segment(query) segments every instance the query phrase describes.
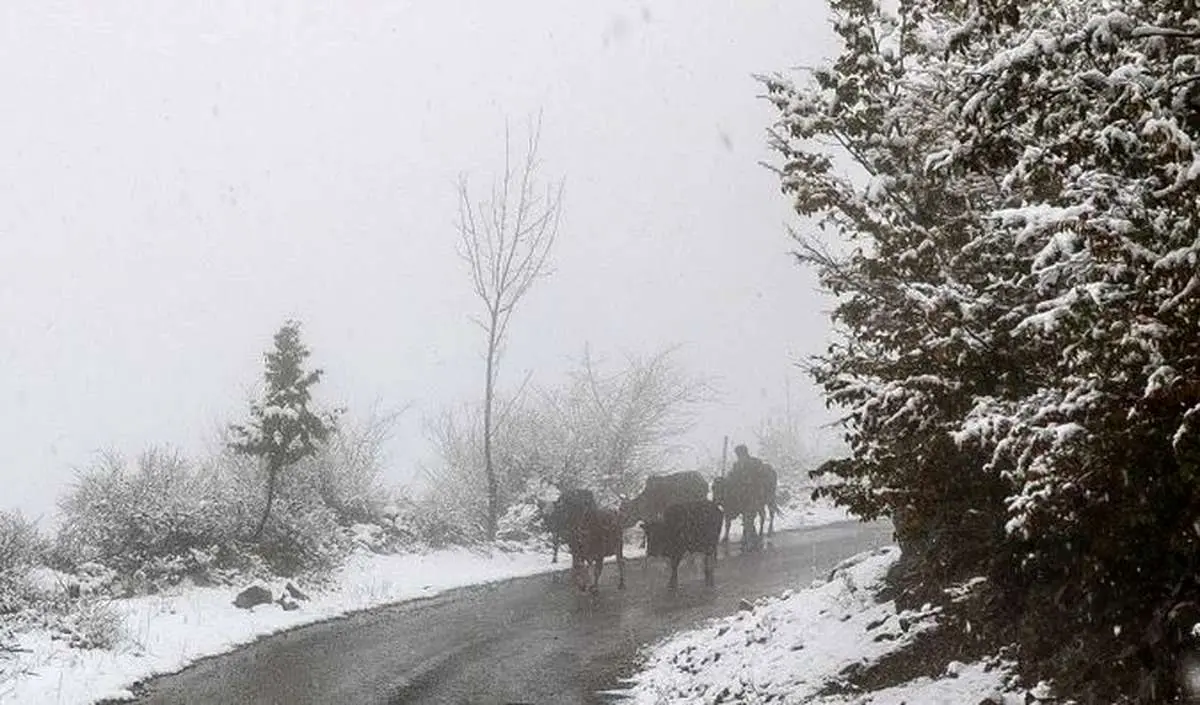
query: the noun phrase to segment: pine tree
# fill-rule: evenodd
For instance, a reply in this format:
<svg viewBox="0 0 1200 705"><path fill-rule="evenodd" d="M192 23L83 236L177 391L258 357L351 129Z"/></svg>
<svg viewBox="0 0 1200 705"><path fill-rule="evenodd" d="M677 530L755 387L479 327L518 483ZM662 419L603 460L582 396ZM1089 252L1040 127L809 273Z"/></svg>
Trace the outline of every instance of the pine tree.
<svg viewBox="0 0 1200 705"><path fill-rule="evenodd" d="M264 399L251 403L250 419L247 423L230 425L234 440L229 444L234 451L261 459L266 473L266 500L264 509L253 535L254 541L259 539L268 521L279 486L280 476L288 468L303 459L314 455L331 434L335 423L333 415L314 412L311 408L311 388L324 375L321 369L306 371L304 365L310 353L300 339L300 323L289 319L274 336L274 349L264 354L266 387Z"/></svg>

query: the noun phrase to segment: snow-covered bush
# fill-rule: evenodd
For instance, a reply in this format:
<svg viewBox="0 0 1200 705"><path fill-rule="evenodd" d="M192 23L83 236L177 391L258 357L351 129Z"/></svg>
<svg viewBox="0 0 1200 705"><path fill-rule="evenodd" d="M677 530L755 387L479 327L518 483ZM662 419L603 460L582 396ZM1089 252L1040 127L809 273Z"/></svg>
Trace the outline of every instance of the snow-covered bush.
<svg viewBox="0 0 1200 705"><path fill-rule="evenodd" d="M106 598L89 598L72 603L69 609L57 617L51 628L54 638L66 639L72 648L87 649L112 649L120 645L127 637L125 630L123 614Z"/></svg>
<svg viewBox="0 0 1200 705"><path fill-rule="evenodd" d="M186 580L201 584L230 582L239 574L322 572L337 565L350 547L339 525L336 511L325 505L316 483L305 482L305 475L282 478L275 508L258 541L251 539L263 502L259 470L253 460L227 452L202 464L190 463L177 454L155 449L143 454L133 467L116 454L106 454L82 473L60 503L64 519L54 549L58 567L86 572L88 565L101 566L117 575L108 586L119 594L151 593Z"/></svg>
<svg viewBox="0 0 1200 705"><path fill-rule="evenodd" d="M546 533L545 519L544 515L549 506L559 495L558 489L544 480L533 478L515 497L505 513L499 520L497 538L503 540L520 543L536 543L544 540Z"/></svg>
<svg viewBox="0 0 1200 705"><path fill-rule="evenodd" d="M334 511L340 524L377 523L383 522L386 507L403 501L383 485L381 477L385 459L383 453L399 413L384 414L374 411L361 421L343 418L332 435L313 457L300 461L291 473L303 477L303 482L310 483L325 505Z"/></svg>
<svg viewBox="0 0 1200 705"><path fill-rule="evenodd" d="M0 616L23 608L29 600L28 573L43 559L46 548L45 543L35 524L17 512L0 511Z"/></svg>
<svg viewBox="0 0 1200 705"><path fill-rule="evenodd" d="M28 569L41 560L45 547L45 542L35 524L18 512L0 511L0 573Z"/></svg>
<svg viewBox="0 0 1200 705"><path fill-rule="evenodd" d="M485 530L478 513L478 507L470 504L458 504L439 494L419 502L418 509L411 518L420 542L434 548L440 548L450 546L466 546L478 543L485 539Z"/></svg>
<svg viewBox="0 0 1200 705"><path fill-rule="evenodd" d="M1064 692L1088 701L1170 699L1175 655L1193 639L1180 617L1200 598L1195 556L1200 524L1200 183L1200 20L1193 3L1176 0L964 3L923 0L899 4L896 16L876 2L829 0L844 48L831 67L816 70L808 87L779 76L764 81L780 116L775 132L783 189L793 197L797 212L845 239L838 243L801 236L798 254L838 299L833 318L843 336L810 366L830 402L843 410L849 452L822 468L839 482L825 491L863 516L892 514L913 575L935 587L986 574L990 608L1023 618L993 620L1021 645L1023 665L1033 681L1050 674Z"/></svg>
<svg viewBox="0 0 1200 705"><path fill-rule="evenodd" d="M276 574L288 576L311 572L324 573L338 566L349 552L351 544L339 525L335 511L321 503L318 497L305 493L302 489L290 487L285 479L282 493L277 501L276 506L258 541L252 544L252 550L263 558Z"/></svg>
<svg viewBox="0 0 1200 705"><path fill-rule="evenodd" d="M155 448L141 455L134 467L116 454L106 454L78 475L76 483L60 500L63 520L57 539L56 555L63 567L76 568L84 564L101 565L118 573L122 591L130 593L154 590L190 577L205 582L209 570L235 558L232 548L244 530L245 508L239 497L237 480L206 467L194 467L176 453Z"/></svg>

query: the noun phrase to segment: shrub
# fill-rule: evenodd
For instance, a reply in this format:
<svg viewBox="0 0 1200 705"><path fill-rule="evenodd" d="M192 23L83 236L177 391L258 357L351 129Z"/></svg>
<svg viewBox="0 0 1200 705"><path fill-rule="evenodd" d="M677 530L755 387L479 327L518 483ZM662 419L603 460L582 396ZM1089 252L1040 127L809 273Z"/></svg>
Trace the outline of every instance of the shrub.
<svg viewBox="0 0 1200 705"><path fill-rule="evenodd" d="M38 564L45 553L45 542L34 524L18 512L0 512L0 615L12 613L24 608L30 602L30 588L27 580L29 571Z"/></svg>
<svg viewBox="0 0 1200 705"><path fill-rule="evenodd" d="M115 576L102 588L113 594L152 593L187 580L200 584L229 584L241 576L262 577L326 572L339 565L352 546L352 536L343 526L358 522L388 527L387 545L392 548L425 532L428 522L410 521L407 533L383 508L400 502L378 486L377 435L368 430L334 445L279 479L274 508L257 541L251 539L264 508L263 473L257 460L225 450L202 463L190 463L175 452L156 448L143 453L133 465L114 453L104 454L79 474L75 484L60 502L63 520L52 554L54 566L72 572L88 566L110 570ZM431 532L451 539L453 533L447 527Z"/></svg>
<svg viewBox="0 0 1200 705"><path fill-rule="evenodd" d="M258 542L253 548L276 574L288 576L311 572L324 573L338 566L350 550L350 543L338 524L336 513L313 496L305 493L304 488L291 486L285 477L282 495Z"/></svg>
<svg viewBox="0 0 1200 705"><path fill-rule="evenodd" d="M363 422L344 421L316 455L301 461L290 471L296 482L307 485L318 495L322 504L333 511L339 523L346 526L358 523L380 523L385 520L384 509L395 500L382 484L380 478L383 462L383 448L393 429L398 413L382 414L373 411Z"/></svg>
<svg viewBox="0 0 1200 705"><path fill-rule="evenodd" d="M122 613L114 607L110 599L94 598L79 601L73 604L70 610L60 617L53 628L56 638L66 639L72 648L89 649L112 649L121 644L127 636Z"/></svg>
<svg viewBox="0 0 1200 705"><path fill-rule="evenodd" d="M62 499L63 524L58 536L57 557L67 568L95 561L120 573L126 593L156 590L189 577L205 583L209 570L219 567L218 557L231 558L230 552L221 550L236 541L243 529L245 511L236 479L208 468L195 468L174 452L154 448L140 456L135 467L129 467L118 454L105 454L92 466L80 474L76 484Z"/></svg>
<svg viewBox="0 0 1200 705"><path fill-rule="evenodd" d="M484 540L485 532L481 522L467 515L443 511L435 504L425 503L414 517L418 530L419 539L431 547L440 548L451 546L466 546L476 544Z"/></svg>
<svg viewBox="0 0 1200 705"><path fill-rule="evenodd" d="M45 542L35 524L18 512L0 511L0 573L11 570L26 569L36 564L44 553Z"/></svg>

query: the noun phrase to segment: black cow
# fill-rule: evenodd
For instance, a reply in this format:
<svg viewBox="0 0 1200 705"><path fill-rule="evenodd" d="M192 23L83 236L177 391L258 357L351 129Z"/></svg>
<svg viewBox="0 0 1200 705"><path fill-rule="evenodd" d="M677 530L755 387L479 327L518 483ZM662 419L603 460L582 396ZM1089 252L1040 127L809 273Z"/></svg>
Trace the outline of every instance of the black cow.
<svg viewBox="0 0 1200 705"><path fill-rule="evenodd" d="M623 546L623 530L618 512L614 510L595 507L591 507L584 510L568 531L568 544L572 554L572 571L580 590L586 589L586 570L588 562L592 564L594 576L591 591L596 592L605 557L611 555L616 557L619 573L618 589L625 589Z"/></svg>
<svg viewBox="0 0 1200 705"><path fill-rule="evenodd" d="M552 563L556 563L559 546L564 543L568 543L571 528L580 521L586 511L597 508L594 492L587 489L571 489L561 492L557 500L551 504L550 509L543 514L544 523L551 536L553 546Z"/></svg>
<svg viewBox="0 0 1200 705"><path fill-rule="evenodd" d="M721 534L722 512L716 503L708 500L697 500L670 506L665 511L661 519L643 522L647 538L647 556L666 557L671 561L670 589L676 588L678 583L678 566L686 553L703 553L704 559L705 585L714 586L714 570L717 557L717 547Z"/></svg>
<svg viewBox="0 0 1200 705"><path fill-rule="evenodd" d="M633 500L623 501L620 509L624 528L628 528L640 521L653 521L659 519L670 505L693 501L708 499L708 483L700 473L695 471L687 471L664 475L654 475L647 477L644 489Z"/></svg>

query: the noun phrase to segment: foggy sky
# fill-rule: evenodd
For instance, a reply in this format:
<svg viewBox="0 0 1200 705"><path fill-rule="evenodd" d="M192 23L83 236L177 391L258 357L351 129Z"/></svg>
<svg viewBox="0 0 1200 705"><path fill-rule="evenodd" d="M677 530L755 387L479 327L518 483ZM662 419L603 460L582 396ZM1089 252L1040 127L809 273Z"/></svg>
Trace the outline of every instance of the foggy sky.
<svg viewBox="0 0 1200 705"><path fill-rule="evenodd" d="M825 347L829 302L817 295L813 276L791 262L785 224L796 224L772 174L757 163L769 158L764 131L775 115L751 75L819 61L835 47L819 0L675 0L654 2L324 1L117 2L8 0L0 11L0 377L0 507L47 515L75 469L106 447L132 455L155 443L198 454L215 427L242 419L273 332L289 315L302 320L313 363L327 370L317 396L357 413L411 404L389 449L388 478L404 483L428 452L421 417L477 396L482 384L483 337L467 318L478 309L456 249L454 180L465 171L481 184L501 165L505 118L519 137L528 115L543 111L542 159L547 177L566 177L565 211L550 278L538 283L513 317L499 384L514 387L532 369L534 383L554 384L589 346L602 360L682 344L679 359L690 371L717 377L726 403L709 409L691 438L696 456L719 451L723 433L746 442L766 414L782 409L789 384L792 407L819 425L829 418L794 360Z"/></svg>

